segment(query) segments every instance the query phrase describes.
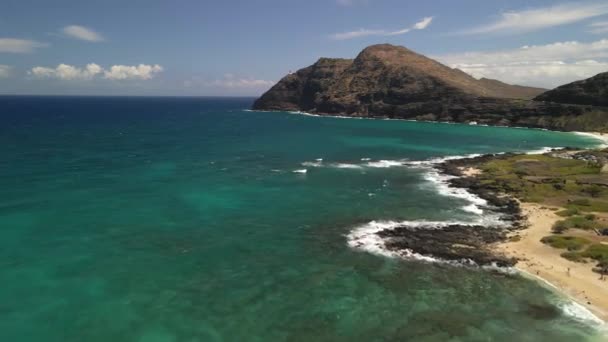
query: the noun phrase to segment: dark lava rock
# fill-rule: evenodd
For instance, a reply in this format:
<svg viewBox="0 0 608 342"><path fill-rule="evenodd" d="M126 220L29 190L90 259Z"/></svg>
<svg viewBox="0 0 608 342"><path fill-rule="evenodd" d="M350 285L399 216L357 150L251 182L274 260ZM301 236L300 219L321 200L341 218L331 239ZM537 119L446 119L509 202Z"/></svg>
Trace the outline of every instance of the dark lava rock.
<svg viewBox="0 0 608 342"><path fill-rule="evenodd" d="M405 226L379 232L378 235L384 238L386 247L390 250L397 251L406 249L419 254L450 261L472 261L478 265L495 265L504 267L514 265L517 260L499 255L489 250L488 245L505 239L505 231L497 227L471 226L454 224L447 226L436 227L432 226L412 227Z"/></svg>
<svg viewBox="0 0 608 342"><path fill-rule="evenodd" d="M540 101L545 101L559 103L586 105L601 106L608 107L608 72L604 72L590 78L583 80L570 83L544 93L536 97L535 100Z"/></svg>

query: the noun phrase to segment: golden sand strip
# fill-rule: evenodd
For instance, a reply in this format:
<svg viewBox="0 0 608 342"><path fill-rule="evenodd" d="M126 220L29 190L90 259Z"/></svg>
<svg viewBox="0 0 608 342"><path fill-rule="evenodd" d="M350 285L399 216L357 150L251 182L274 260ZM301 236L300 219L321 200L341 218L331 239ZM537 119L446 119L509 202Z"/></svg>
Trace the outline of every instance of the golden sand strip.
<svg viewBox="0 0 608 342"><path fill-rule="evenodd" d="M588 263L578 263L570 261L560 256L563 251L546 245L540 242L541 238L552 234L551 228L554 223L561 219L554 211L545 208L537 204L521 203L523 213L527 215L530 226L518 234L522 237L519 241L512 241L499 244L496 248L507 255L519 259L516 268L542 279L554 286L560 291L588 309L604 322L608 322L608 280L600 280L600 276L592 271L592 265Z"/></svg>

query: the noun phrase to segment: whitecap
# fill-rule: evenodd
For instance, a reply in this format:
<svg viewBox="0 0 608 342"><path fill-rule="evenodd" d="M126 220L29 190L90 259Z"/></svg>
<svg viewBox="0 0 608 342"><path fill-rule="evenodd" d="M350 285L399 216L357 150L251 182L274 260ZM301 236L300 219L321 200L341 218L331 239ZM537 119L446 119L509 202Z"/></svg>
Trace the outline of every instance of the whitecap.
<svg viewBox="0 0 608 342"><path fill-rule="evenodd" d="M373 221L354 227L347 235L347 243L349 247L376 255L393 258L398 258L436 263L443 263L458 266L479 266L473 261L468 259L464 259L456 261L452 260L446 260L413 252L412 250L406 249L396 251L388 249L383 238L378 235L379 231L390 230L403 226L412 229L440 229L452 225L473 226L481 224L483 222L443 221L434 221L418 220L416 221ZM509 268L503 268L496 265L487 265L482 268L495 269L507 272L514 272Z"/></svg>
<svg viewBox="0 0 608 342"><path fill-rule="evenodd" d="M331 166L336 168L343 169L361 169L362 167L361 165L345 163L333 163L335 164L331 164Z"/></svg>
<svg viewBox="0 0 608 342"><path fill-rule="evenodd" d="M404 166L406 161L402 160L380 160L378 161L371 161L365 164L366 166L374 168L386 168Z"/></svg>
<svg viewBox="0 0 608 342"><path fill-rule="evenodd" d="M577 320L586 323L590 323L596 325L604 325L603 321L592 313L589 309L578 303L573 300L570 300L561 304L560 308L564 314Z"/></svg>
<svg viewBox="0 0 608 342"><path fill-rule="evenodd" d="M311 167L321 167L322 165L322 160L316 160L314 161L310 161L302 162L301 164L302 166Z"/></svg>
<svg viewBox="0 0 608 342"><path fill-rule="evenodd" d="M292 172L294 173L305 174L307 173L307 169L299 169L297 170L293 170Z"/></svg>

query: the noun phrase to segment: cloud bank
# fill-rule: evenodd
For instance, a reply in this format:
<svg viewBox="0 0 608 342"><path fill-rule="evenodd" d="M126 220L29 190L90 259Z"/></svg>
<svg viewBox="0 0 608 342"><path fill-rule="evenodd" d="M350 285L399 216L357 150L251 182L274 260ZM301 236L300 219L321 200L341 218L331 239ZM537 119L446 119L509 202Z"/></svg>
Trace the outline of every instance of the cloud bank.
<svg viewBox="0 0 608 342"><path fill-rule="evenodd" d="M510 83L540 86L551 88L577 80L587 78L599 73L608 71L608 39L589 42L580 42L576 41L558 42L544 45L524 46L514 49L492 51L470 52L435 56L435 58L454 68L458 68L476 77L494 78Z"/></svg>
<svg viewBox="0 0 608 342"><path fill-rule="evenodd" d="M379 30L361 29L353 31L332 34L329 38L336 40L345 40L363 37L372 36L393 36L405 34L413 30L422 30L427 28L431 23L434 17L425 17L420 21L409 27L399 30L393 31L383 30Z"/></svg>
<svg viewBox="0 0 608 342"><path fill-rule="evenodd" d="M207 83L207 86L226 88L265 88L273 86L276 82L267 80L250 78L239 78L232 74L225 74L223 79L215 80Z"/></svg>
<svg viewBox="0 0 608 342"><path fill-rule="evenodd" d="M10 74L11 67L7 65L0 65L0 78L5 78L9 76Z"/></svg>
<svg viewBox="0 0 608 342"><path fill-rule="evenodd" d="M38 41L20 39L8 38L0 38L0 52L13 53L29 53L34 51L35 49L48 46L48 44L37 42Z"/></svg>
<svg viewBox="0 0 608 342"><path fill-rule="evenodd" d="M108 70L94 63L90 63L83 68L65 64L60 64L54 68L37 66L29 70L28 74L38 79L50 78L62 80L90 80L99 77L110 80L146 80L150 79L163 70L162 66L158 65L151 65L141 64L136 66L116 65L111 66Z"/></svg>
<svg viewBox="0 0 608 342"><path fill-rule="evenodd" d="M91 29L82 26L74 25L70 25L72 26L67 26L62 29L62 32L69 37L81 40L92 42L99 42L104 40L103 36L96 32Z"/></svg>
<svg viewBox="0 0 608 342"><path fill-rule="evenodd" d="M532 9L520 11L514 11L502 13L496 21L487 25L474 28L460 32L462 34L514 33L523 33L551 27L574 23L587 19L603 15L608 13L608 2L584 2L580 3L567 3L541 8Z"/></svg>

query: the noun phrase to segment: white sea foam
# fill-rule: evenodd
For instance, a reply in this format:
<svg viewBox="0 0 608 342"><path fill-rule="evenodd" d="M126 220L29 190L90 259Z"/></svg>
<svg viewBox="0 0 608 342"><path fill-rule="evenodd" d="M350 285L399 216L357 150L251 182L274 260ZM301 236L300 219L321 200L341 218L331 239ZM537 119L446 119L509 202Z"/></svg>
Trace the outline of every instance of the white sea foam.
<svg viewBox="0 0 608 342"><path fill-rule="evenodd" d="M320 160L310 161L302 162L301 165L307 167L321 167L322 165L322 159Z"/></svg>
<svg viewBox="0 0 608 342"><path fill-rule="evenodd" d="M526 151L525 154L532 155L544 154L553 151L551 150L561 149L561 147L543 147L541 148L536 150Z"/></svg>
<svg viewBox="0 0 608 342"><path fill-rule="evenodd" d="M405 160L380 160L376 161L370 161L365 164L365 166L375 168L386 168L403 166L407 163L406 162Z"/></svg>
<svg viewBox="0 0 608 342"><path fill-rule="evenodd" d="M485 207L488 205L487 201L463 188L452 187L449 182L452 179L457 178L454 176L443 174L431 168L424 173L424 179L431 183L439 194L443 196L462 199L468 202L469 204L464 206L462 209L468 212L478 215L484 215L484 210L480 207Z"/></svg>
<svg viewBox="0 0 608 342"><path fill-rule="evenodd" d="M592 312L582 305L578 303L573 300L570 300L560 305L560 308L564 314L576 319L585 323L590 323L596 325L604 325L605 323L599 318L592 313Z"/></svg>
<svg viewBox="0 0 608 342"><path fill-rule="evenodd" d="M597 146L597 148L604 148L608 147L608 136L599 134L598 133L582 132L573 132L578 135L590 137L595 139L602 143Z"/></svg>
<svg viewBox="0 0 608 342"><path fill-rule="evenodd" d="M307 169L299 169L291 171L294 173L305 174L307 173Z"/></svg>
<svg viewBox="0 0 608 342"><path fill-rule="evenodd" d="M456 261L452 260L446 260L413 252L412 250L406 249L395 251L387 248L384 239L379 236L378 233L385 230L391 230L402 226L411 229L441 229L448 226L453 225L473 226L483 224L482 220L472 222L454 221L434 221L418 220L416 221L372 221L353 228L347 236L347 243L349 247L377 255L394 258L398 258L422 261L436 263L444 263L456 266L479 266L473 261L468 259L464 259ZM508 268L502 268L495 265L487 265L482 268L493 269L511 273L515 270Z"/></svg>
<svg viewBox="0 0 608 342"><path fill-rule="evenodd" d="M333 163L335 164L330 164L331 167L333 167L341 169L359 169L363 168L361 165L345 163Z"/></svg>
<svg viewBox="0 0 608 342"><path fill-rule="evenodd" d="M392 251L386 248L385 242L377 233L386 230L391 230L401 226L406 226L414 228L425 227L443 227L448 226L451 222L415 221L372 221L365 224L353 228L347 236L347 242L350 247L362 250L373 254L391 257L406 257L429 261L437 261L437 259L408 251Z"/></svg>

